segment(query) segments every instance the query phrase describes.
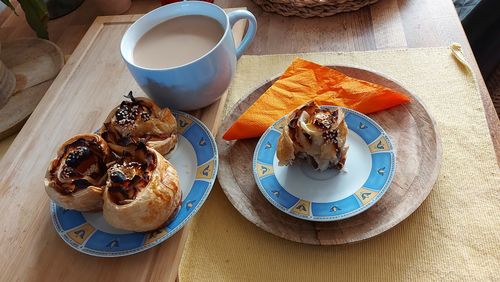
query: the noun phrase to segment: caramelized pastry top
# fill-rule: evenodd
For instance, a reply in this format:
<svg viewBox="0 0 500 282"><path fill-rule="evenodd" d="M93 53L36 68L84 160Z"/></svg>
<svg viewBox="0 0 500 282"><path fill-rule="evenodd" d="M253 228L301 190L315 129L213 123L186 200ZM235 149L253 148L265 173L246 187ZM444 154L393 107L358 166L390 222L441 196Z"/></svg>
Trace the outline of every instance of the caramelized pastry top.
<svg viewBox="0 0 500 282"><path fill-rule="evenodd" d="M288 124L279 140L278 147L278 157L280 164L285 165L289 164L296 158L304 158L309 160L314 168L319 170L323 170L334 167L340 169L343 167L348 147L345 143L348 130L344 120L344 112L339 108L321 108L312 101L298 108L288 115Z"/></svg>
<svg viewBox="0 0 500 282"><path fill-rule="evenodd" d="M176 129L176 120L168 109L161 109L149 99L145 98L135 98L130 90L128 97L131 101L122 101L120 105L113 111L104 124L101 134L106 141L112 144L116 144L122 146L128 146L152 140L162 140L172 135Z"/></svg>
<svg viewBox="0 0 500 282"><path fill-rule="evenodd" d="M143 143L140 143L133 156L127 153L113 164L109 169L108 184L108 191L110 198L115 204L124 205L132 202L136 197L138 193L148 185L152 173L156 167L157 164L155 156L153 152L149 151Z"/></svg>
<svg viewBox="0 0 500 282"><path fill-rule="evenodd" d="M105 149L96 136L89 135L87 138L79 138L75 141L64 146L62 156L56 160L50 171L50 175L53 179L55 183L54 187L59 193L67 195L73 193L91 186L102 186L105 181L105 177L107 170L106 164L107 158Z"/></svg>
<svg viewBox="0 0 500 282"><path fill-rule="evenodd" d="M337 129L338 125L338 109L333 110L317 108L310 115L307 111L303 111L300 116L293 120L293 122L289 124L289 127L292 131L297 132L296 128L300 127L300 131L306 136L306 142L320 145L324 143L338 143L337 139L338 133ZM291 136L293 141L301 143L303 138L298 137L296 134Z"/></svg>
<svg viewBox="0 0 500 282"><path fill-rule="evenodd" d="M139 103L135 98L132 102L124 101L121 103L118 109L115 113L113 118L111 122L115 123L117 125L124 127L130 126L140 121L148 121L151 117L151 109L142 103Z"/></svg>

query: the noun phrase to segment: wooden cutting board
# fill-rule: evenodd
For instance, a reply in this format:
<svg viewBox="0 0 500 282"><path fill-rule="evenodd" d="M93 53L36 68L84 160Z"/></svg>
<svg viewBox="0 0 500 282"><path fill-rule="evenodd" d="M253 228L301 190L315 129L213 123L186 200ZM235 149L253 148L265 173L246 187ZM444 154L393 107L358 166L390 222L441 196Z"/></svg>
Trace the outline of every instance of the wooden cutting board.
<svg viewBox="0 0 500 282"><path fill-rule="evenodd" d="M440 138L434 121L420 100L410 92L392 80L372 71L351 67L336 66L336 69L350 76L382 85L411 96L412 102L370 115L389 135L396 149L396 171L392 183L387 191L377 203L365 212L347 219L331 222L312 222L289 216L276 208L266 200L255 183L252 170L252 160L255 147L258 139L251 139L235 141L226 141L221 138L224 133L244 111L256 101L274 82L277 78L266 82L236 104L224 121L217 139L220 161L218 179L229 200L242 215L257 226L277 236L296 242L319 245L334 245L357 242L383 233L403 220L419 207L431 190L437 178L441 166L442 150Z"/></svg>
<svg viewBox="0 0 500 282"><path fill-rule="evenodd" d="M54 230L49 212L49 200L44 191L43 179L49 160L54 156L58 146L64 141L76 133L91 132L100 126L111 109L117 105L130 90L137 94L144 95L128 71L120 56L119 47L121 38L127 28L142 15L98 17L88 31L25 125L0 162L0 224L2 228L0 239L0 281L139 281L152 280L173 281L176 277L184 243L188 233L189 225L184 228L167 241L152 249L132 256L116 258L98 258L79 253L64 243ZM221 99L205 109L192 113L197 116L216 134L225 98L225 94ZM243 34L246 22L236 23L233 30L238 44Z"/></svg>

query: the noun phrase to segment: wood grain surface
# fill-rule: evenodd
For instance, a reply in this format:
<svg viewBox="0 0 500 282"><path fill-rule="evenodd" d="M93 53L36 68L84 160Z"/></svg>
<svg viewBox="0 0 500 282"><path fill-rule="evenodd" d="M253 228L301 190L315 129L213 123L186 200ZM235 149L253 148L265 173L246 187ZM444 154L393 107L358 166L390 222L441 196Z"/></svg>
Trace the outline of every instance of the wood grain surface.
<svg viewBox="0 0 500 282"><path fill-rule="evenodd" d="M225 8L238 7L246 7L257 17L258 27L256 36L246 53L256 55L309 52L336 51L362 51L395 48L410 48L447 46L454 42L460 43L477 79L493 144L495 148L498 163L500 164L500 122L456 12L451 0L383 0L354 12L340 14L330 17L305 19L294 17L286 17L264 12L250 0L215 0L214 3ZM96 17L104 15L91 1L85 1L78 9L66 16L49 22L50 39L58 45L68 57L72 53ZM21 9L17 8L18 17L6 9L0 14L0 40L3 42L22 37L35 35L26 23ZM127 14L142 14L160 6L159 1L153 0L134 0ZM5 150L7 144L0 144L0 157Z"/></svg>
<svg viewBox="0 0 500 282"><path fill-rule="evenodd" d="M406 94L412 98L412 102L384 111L368 115L374 120L388 133L394 143L396 155L396 171L392 183L387 191L379 201L365 212L347 219L331 222L310 222L287 215L270 204L261 193L255 182L252 169L252 158L258 139L226 141L221 138L223 134L245 110L255 102L272 84L276 79L268 81L237 103L223 123L216 141L219 149L220 162L218 179L226 195L238 211L247 219L261 228L277 236L297 242L321 245L333 245L356 242L378 235L394 226L403 220L419 207L431 190L437 178L441 164L442 152L441 142L434 121L418 98L402 87L384 76L370 71L348 67L334 67L350 76L380 84Z"/></svg>
<svg viewBox="0 0 500 282"><path fill-rule="evenodd" d="M91 132L100 126L110 111L124 99L122 95L131 90L140 96L145 96L128 71L120 56L119 45L122 36L132 22L141 15L98 17L76 49L0 162L0 223L2 227L0 265L0 281L156 281L160 280L173 281L176 277L184 243L187 237L189 225L182 229L167 241L154 248L135 255L111 259L92 257L75 251L58 236L50 219L49 206L49 199L43 188L43 178L47 165L61 143L77 133ZM195 113L215 134L225 96L212 105ZM238 45L244 31L245 22L241 21L234 26L235 39Z"/></svg>

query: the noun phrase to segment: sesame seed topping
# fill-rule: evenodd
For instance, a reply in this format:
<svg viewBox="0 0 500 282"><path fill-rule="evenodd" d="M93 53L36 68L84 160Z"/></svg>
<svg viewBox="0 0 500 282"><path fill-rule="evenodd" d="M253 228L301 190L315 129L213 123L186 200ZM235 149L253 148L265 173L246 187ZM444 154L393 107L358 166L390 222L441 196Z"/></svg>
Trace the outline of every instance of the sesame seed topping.
<svg viewBox="0 0 500 282"><path fill-rule="evenodd" d="M338 133L337 130L330 130L332 131L327 131L323 132L322 136L325 142L328 143L333 143L337 144L338 142L337 137Z"/></svg>
<svg viewBox="0 0 500 282"><path fill-rule="evenodd" d="M314 117L313 124L318 127L322 129L329 129L331 128L333 124L333 120L332 116L326 113L320 112L321 113L317 113Z"/></svg>
<svg viewBox="0 0 500 282"><path fill-rule="evenodd" d="M132 124L136 121L139 116L142 121L146 121L151 118L151 114L148 108L144 106L135 103L138 102L122 102L115 114L115 117L118 124L123 126Z"/></svg>

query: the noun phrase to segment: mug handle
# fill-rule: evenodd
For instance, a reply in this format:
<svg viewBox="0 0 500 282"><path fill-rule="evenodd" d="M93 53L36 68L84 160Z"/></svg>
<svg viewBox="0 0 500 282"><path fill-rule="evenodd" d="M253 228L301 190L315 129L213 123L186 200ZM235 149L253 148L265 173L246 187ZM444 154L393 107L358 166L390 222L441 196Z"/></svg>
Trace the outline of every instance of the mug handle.
<svg viewBox="0 0 500 282"><path fill-rule="evenodd" d="M248 29L236 51L236 57L239 59L253 39L256 33L257 23L255 18L253 14L246 10L237 10L228 13L227 15L229 20L230 27L232 28L236 22L242 19L247 19L249 22Z"/></svg>

